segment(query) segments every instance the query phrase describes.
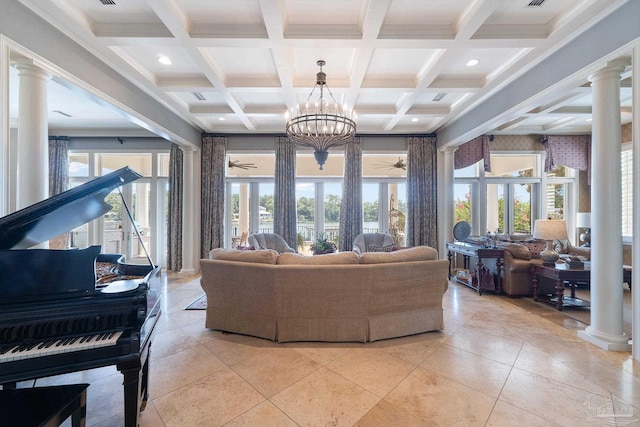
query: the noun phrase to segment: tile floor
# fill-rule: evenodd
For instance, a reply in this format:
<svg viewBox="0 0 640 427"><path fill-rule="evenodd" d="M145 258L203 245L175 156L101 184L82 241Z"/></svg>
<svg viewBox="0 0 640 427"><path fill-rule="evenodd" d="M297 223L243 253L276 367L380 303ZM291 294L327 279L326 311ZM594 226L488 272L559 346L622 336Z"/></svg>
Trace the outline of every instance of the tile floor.
<svg viewBox="0 0 640 427"><path fill-rule="evenodd" d="M552 310L528 311L513 300L488 294L480 296L467 288L452 283L443 300L446 330L372 343L294 343L280 344L261 339L206 330L203 326L205 311L183 311L186 305L202 294L198 277L169 276L163 295L163 313L158 325L152 352L151 396L146 409L140 416L140 427L245 426L535 426L640 425L640 364L633 362L630 353L606 352L577 338L576 331L585 326ZM110 427L122 425L121 375L112 367L38 380L38 385L74 382L89 382L87 426Z"/></svg>

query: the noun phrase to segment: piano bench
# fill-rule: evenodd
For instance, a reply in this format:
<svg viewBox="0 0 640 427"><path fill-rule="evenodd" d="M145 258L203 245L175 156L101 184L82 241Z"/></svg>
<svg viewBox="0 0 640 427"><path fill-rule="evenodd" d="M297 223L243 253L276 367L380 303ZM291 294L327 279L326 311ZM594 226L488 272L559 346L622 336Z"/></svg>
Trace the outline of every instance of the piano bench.
<svg viewBox="0 0 640 427"><path fill-rule="evenodd" d="M86 390L89 384L75 384L58 386L12 389L0 390L0 426L43 427L52 427L61 425L71 415L73 427L84 427L86 419Z"/></svg>

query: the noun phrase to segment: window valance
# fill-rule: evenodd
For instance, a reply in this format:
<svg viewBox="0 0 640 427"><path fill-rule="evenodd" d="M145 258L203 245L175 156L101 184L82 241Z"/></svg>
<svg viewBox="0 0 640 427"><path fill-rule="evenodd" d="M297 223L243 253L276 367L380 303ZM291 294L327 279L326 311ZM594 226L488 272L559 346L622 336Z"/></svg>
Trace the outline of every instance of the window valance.
<svg viewBox="0 0 640 427"><path fill-rule="evenodd" d="M491 137L487 135L482 135L467 142L458 147L454 155L454 169L461 169L477 163L479 161L484 159L484 171L491 172L490 153L490 143Z"/></svg>

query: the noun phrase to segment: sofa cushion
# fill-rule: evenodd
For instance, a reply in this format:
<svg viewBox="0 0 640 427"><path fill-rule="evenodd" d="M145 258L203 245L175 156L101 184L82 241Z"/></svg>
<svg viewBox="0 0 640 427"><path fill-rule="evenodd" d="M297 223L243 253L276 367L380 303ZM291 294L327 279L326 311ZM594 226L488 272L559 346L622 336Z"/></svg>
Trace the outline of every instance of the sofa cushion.
<svg viewBox="0 0 640 427"><path fill-rule="evenodd" d="M345 251L347 252L342 252L318 255L310 256L305 256L300 254L288 253L283 253L278 256L277 261L277 265L334 265L355 264L359 264L359 258L357 254L351 251Z"/></svg>
<svg viewBox="0 0 640 427"><path fill-rule="evenodd" d="M241 250L220 248L216 248L210 251L209 258L216 260L256 263L269 264L275 265L278 257L278 251L268 249L262 250Z"/></svg>
<svg viewBox="0 0 640 427"><path fill-rule="evenodd" d="M502 246L505 250L509 252L513 257L517 259L530 260L531 258L531 252L527 246L520 244L509 243Z"/></svg>
<svg viewBox="0 0 640 427"><path fill-rule="evenodd" d="M546 248L546 242L542 241L535 241L531 242L522 242L521 244L525 246L530 250L532 259L540 258L540 252L544 251Z"/></svg>
<svg viewBox="0 0 640 427"><path fill-rule="evenodd" d="M567 239L562 239L560 240L554 240L553 243L553 247L555 251L559 254L568 254L571 248L571 244L569 240Z"/></svg>
<svg viewBox="0 0 640 427"><path fill-rule="evenodd" d="M399 262L434 260L438 259L438 254L435 249L427 246L418 246L390 252L365 252L360 257L360 264L373 264Z"/></svg>
<svg viewBox="0 0 640 427"><path fill-rule="evenodd" d="M367 246L366 251L367 252L389 252L393 251L395 244L390 244L385 246L371 245Z"/></svg>

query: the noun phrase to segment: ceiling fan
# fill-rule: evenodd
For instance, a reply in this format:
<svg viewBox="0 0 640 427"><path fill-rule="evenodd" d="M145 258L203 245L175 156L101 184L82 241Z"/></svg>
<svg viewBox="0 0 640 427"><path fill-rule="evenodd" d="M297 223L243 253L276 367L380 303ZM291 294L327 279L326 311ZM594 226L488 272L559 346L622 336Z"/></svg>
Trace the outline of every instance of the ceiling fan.
<svg viewBox="0 0 640 427"><path fill-rule="evenodd" d="M228 162L228 167L231 169L235 168L239 168L244 170L248 170L250 168L257 168L257 166L253 163L241 163L239 160L233 161L230 158Z"/></svg>
<svg viewBox="0 0 640 427"><path fill-rule="evenodd" d="M389 162L383 162L375 164L373 165L375 165L377 169L383 168L387 168L391 170L394 169L399 169L406 170L407 165L403 158L399 158L397 162L393 163Z"/></svg>

